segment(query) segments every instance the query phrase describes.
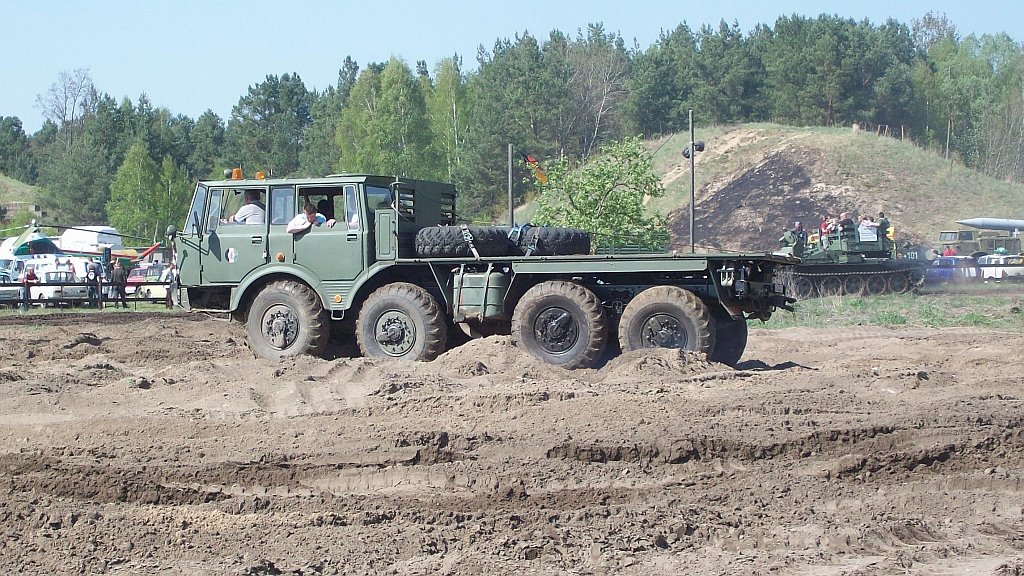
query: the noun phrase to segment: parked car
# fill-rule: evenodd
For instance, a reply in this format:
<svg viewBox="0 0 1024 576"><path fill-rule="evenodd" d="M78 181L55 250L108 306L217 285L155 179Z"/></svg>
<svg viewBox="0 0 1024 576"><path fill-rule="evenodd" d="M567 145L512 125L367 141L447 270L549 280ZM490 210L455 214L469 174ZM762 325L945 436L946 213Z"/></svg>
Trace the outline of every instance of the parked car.
<svg viewBox="0 0 1024 576"><path fill-rule="evenodd" d="M0 303L6 303L10 304L20 301L22 297L21 292L21 285L10 281L10 280L5 274L0 277Z"/></svg>
<svg viewBox="0 0 1024 576"><path fill-rule="evenodd" d="M88 299L87 287L83 285L77 286L61 286L60 284L74 283L79 282L71 271L47 271L42 273L38 287L33 290L33 298L44 299L48 301L41 304L45 307L52 306L82 304Z"/></svg>
<svg viewBox="0 0 1024 576"><path fill-rule="evenodd" d="M1024 256L1016 255L993 254L981 257L977 260L982 273L982 278L986 280L993 279L998 281L1008 279L1024 280Z"/></svg>
<svg viewBox="0 0 1024 576"><path fill-rule="evenodd" d="M126 294L134 294L140 298L166 298L166 285L153 285L147 284L153 282L160 282L164 270L163 266L154 265L143 267L135 268L130 271L126 283Z"/></svg>
<svg viewBox="0 0 1024 576"><path fill-rule="evenodd" d="M925 273L925 284L958 283L966 283L979 282L982 276L980 267L974 258L967 256L942 256L936 258Z"/></svg>

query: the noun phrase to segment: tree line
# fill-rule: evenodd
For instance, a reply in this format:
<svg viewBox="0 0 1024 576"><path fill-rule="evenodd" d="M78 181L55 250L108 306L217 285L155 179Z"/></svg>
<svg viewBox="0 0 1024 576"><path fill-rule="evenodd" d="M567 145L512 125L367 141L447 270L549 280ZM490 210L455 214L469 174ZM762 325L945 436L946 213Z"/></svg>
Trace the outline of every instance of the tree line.
<svg viewBox="0 0 1024 576"><path fill-rule="evenodd" d="M366 172L455 182L460 190L460 214L480 222L501 217L505 207L508 143L542 160L584 163L606 144L686 130L690 108L702 124L766 121L803 126L852 124L905 138L994 177L1019 182L1024 178L1024 46L1004 34L961 37L947 17L930 13L908 25L890 19L881 25L833 16L788 16L744 34L736 22L692 30L685 22L665 32L647 49L627 45L621 36L593 23L572 37L556 30L541 39L526 33L477 49L475 71L466 71L460 54L443 59L431 69L422 59L411 66L399 57L362 67L349 57L342 61L335 84L321 91L308 89L298 74L268 75L242 95L226 120L209 110L195 119L152 104L146 96L118 101L94 86L86 70L66 71L37 101L47 120L39 131L27 136L18 117L0 117L0 173L40 186L40 202L56 224L111 223L129 235L156 237L167 223L179 220L195 180L221 176L223 168L241 166L248 175L260 170L279 176L321 176L337 172ZM526 165L515 163L516 195L522 200L534 192Z"/></svg>

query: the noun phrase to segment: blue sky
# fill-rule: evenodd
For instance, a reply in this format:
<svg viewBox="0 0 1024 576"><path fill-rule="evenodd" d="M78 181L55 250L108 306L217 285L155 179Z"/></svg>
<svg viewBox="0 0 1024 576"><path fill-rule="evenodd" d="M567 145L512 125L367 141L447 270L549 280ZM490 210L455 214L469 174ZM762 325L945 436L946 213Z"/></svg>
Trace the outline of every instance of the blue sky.
<svg viewBox="0 0 1024 576"><path fill-rule="evenodd" d="M153 104L196 118L209 108L226 120L239 97L269 74L298 73L308 88L321 89L335 82L343 58L350 55L362 66L396 55L412 65L422 59L432 67L440 59L458 52L467 68L474 68L477 46L491 47L497 38L511 38L525 30L542 40L554 28L571 35L595 21L622 35L628 44L648 48L663 30L670 30L685 20L694 31L702 25L736 21L745 32L761 23L772 24L779 16L796 14L813 17L825 13L880 23L891 17L907 24L928 12L945 13L963 35L1005 32L1019 42L1024 40L1024 21L1018 0L980 0L960 2L914 0L813 2L802 0L637 1L573 0L438 1L220 0L155 1L151 0L0 0L0 116L19 116L28 134L37 130L44 121L35 99L55 82L60 72L86 68L99 91L134 101L144 92Z"/></svg>

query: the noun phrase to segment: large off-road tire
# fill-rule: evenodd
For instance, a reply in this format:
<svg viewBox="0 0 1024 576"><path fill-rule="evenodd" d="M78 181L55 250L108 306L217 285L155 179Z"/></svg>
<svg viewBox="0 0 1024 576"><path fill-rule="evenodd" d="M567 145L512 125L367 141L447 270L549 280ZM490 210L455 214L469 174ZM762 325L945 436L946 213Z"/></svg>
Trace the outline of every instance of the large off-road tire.
<svg viewBox="0 0 1024 576"><path fill-rule="evenodd" d="M356 336L359 349L364 356L390 358L413 361L431 361L444 351L448 340L448 327L446 319L437 301L428 291L414 284L398 282L386 285L373 292L362 305L356 324Z"/></svg>
<svg viewBox="0 0 1024 576"><path fill-rule="evenodd" d="M417 233L415 239L415 248L417 256L429 258L470 257L474 256L469 243L465 238L460 226L433 226L421 229ZM472 243L480 256L508 256L510 249L507 232L499 227L485 226L469 226L468 229L473 238Z"/></svg>
<svg viewBox="0 0 1024 576"><path fill-rule="evenodd" d="M250 347L258 356L269 359L276 359L304 354L319 356L323 354L329 337L329 318L316 293L306 285L287 280L269 283L258 293L249 309L246 320L247 340Z"/></svg>
<svg viewBox="0 0 1024 576"><path fill-rule="evenodd" d="M714 325L714 345L709 355L710 360L733 367L737 364L744 353L748 338L748 327L746 319L742 316L737 319L732 318L725 310L719 307L711 314Z"/></svg>
<svg viewBox="0 0 1024 576"><path fill-rule="evenodd" d="M573 228L537 226L539 227L528 227L519 237L513 248L514 253L523 256L530 247L534 247L531 255L544 256L590 254L591 238L588 232Z"/></svg>
<svg viewBox="0 0 1024 576"><path fill-rule="evenodd" d="M657 286L643 291L631 300L624 309L619 324L619 341L623 352L654 347L676 348L710 354L715 345L715 328L712 324L711 315L707 307L694 293L676 286Z"/></svg>
<svg viewBox="0 0 1024 576"><path fill-rule="evenodd" d="M608 321L601 303L591 290L568 281L547 281L530 288L519 301L513 313L511 339L514 344L548 363L570 369L592 367L599 359L607 343L608 333Z"/></svg>

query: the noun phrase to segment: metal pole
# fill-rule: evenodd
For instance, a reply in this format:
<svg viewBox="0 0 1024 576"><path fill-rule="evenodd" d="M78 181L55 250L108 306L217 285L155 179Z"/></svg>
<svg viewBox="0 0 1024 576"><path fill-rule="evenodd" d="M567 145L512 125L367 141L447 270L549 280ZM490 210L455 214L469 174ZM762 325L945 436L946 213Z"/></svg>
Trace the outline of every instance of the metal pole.
<svg viewBox="0 0 1024 576"><path fill-rule="evenodd" d="M513 147L512 143L509 143L508 148L508 200L509 222L510 228L515 226L513 193L513 169L512 165L513 151Z"/></svg>
<svg viewBox="0 0 1024 576"><path fill-rule="evenodd" d="M693 116L693 112L691 108L688 113L689 118L690 140L689 144L691 169L690 178L690 199L689 222L689 237L691 254L695 252L694 230L695 220L695 171L694 173L696 151L695 150Z"/></svg>

